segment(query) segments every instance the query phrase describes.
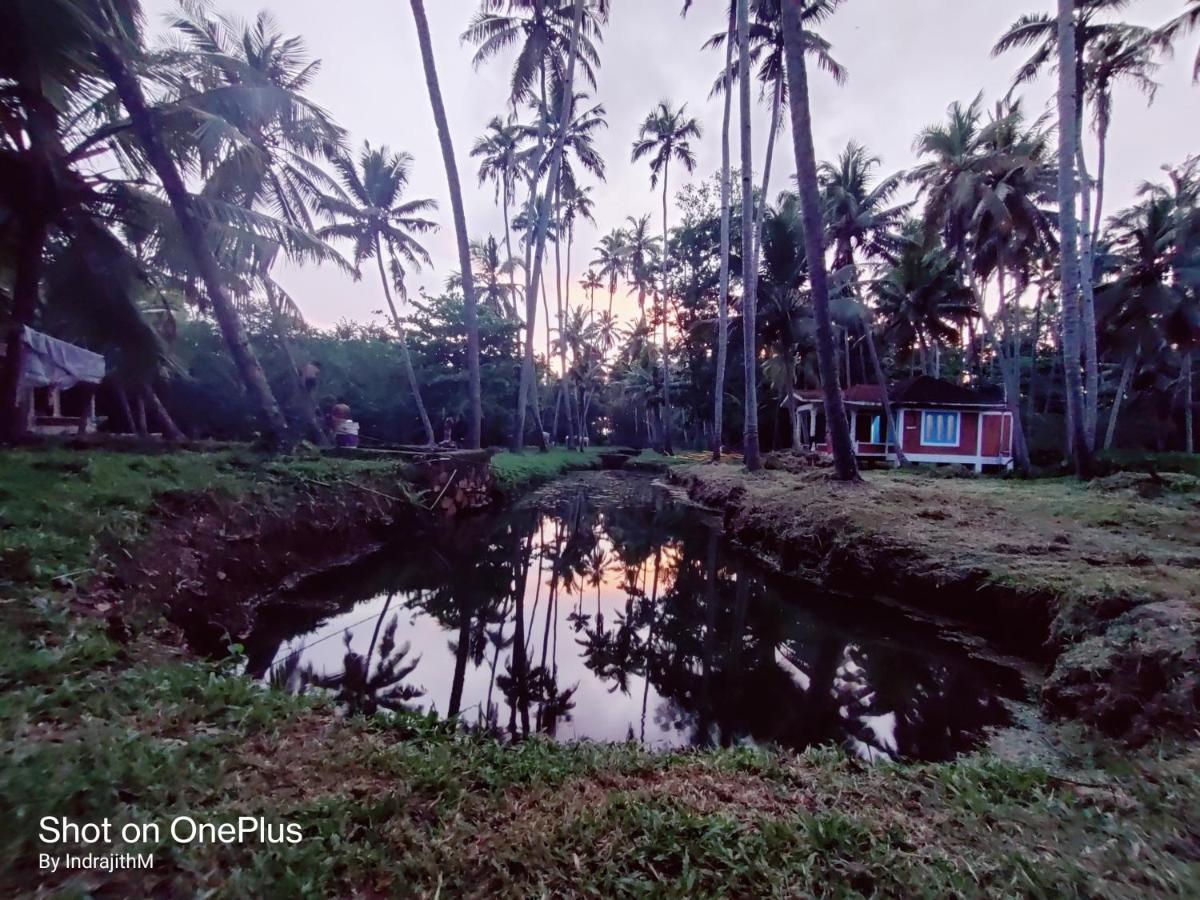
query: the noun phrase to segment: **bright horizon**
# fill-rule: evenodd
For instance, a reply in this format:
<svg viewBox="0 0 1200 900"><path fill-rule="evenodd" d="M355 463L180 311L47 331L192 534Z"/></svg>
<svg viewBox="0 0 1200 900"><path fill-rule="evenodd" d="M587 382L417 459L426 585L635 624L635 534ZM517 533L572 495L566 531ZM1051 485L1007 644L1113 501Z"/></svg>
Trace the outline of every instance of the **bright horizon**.
<svg viewBox="0 0 1200 900"><path fill-rule="evenodd" d="M954 0L909 0L903 13L889 0L849 0L821 30L851 77L843 88L817 70L811 78L815 142L819 159L831 159L852 139L882 158L881 175L908 168L917 162L911 146L919 128L942 119L950 102L971 100L981 89L988 104L1005 94L1022 56L1018 51L994 60L989 51L999 36L1020 14L1050 11L1050 0L967 4ZM323 0L222 0L213 9L249 20L261 9L271 10L285 34L301 36L322 66L308 95L347 129L352 152L366 140L414 155L408 198L435 198L440 231L423 239L434 265L409 275L410 290L439 293L458 263L445 176L408 3L356 0L353 13ZM696 3L686 19L679 17L680 0L614 0L600 55L597 91L582 85L607 111L608 124L595 141L608 166L608 182L593 184L596 225L578 224L569 287L575 303L587 301L578 284L593 257L598 238L633 215L651 214L654 233L661 234L660 193L650 187L648 165L628 161L639 122L660 98L683 104L705 129L701 140L693 143L699 165L693 177L672 165L672 195L687 183L705 179L719 171L722 99L708 94L724 58L700 46L725 25L725 3ZM473 48L459 41L478 0L437 0L426 5L457 158L470 237L503 239L503 218L490 185L479 186L470 148L492 116L506 113L512 50L476 70L471 63ZM1139 184L1200 149L1200 89L1192 85L1193 42L1188 40L1158 74L1161 87L1153 107L1128 86L1118 89L1108 152L1106 214L1133 201ZM277 276L313 326L329 327L344 319L370 323L384 307L382 288L369 268L358 283L333 267L280 265ZM1158 26L1183 9L1179 0L1139 0L1123 14L1127 22ZM771 199L792 180L794 160L786 119L777 141L769 192ZM755 184L760 180L770 110L755 94L754 120ZM172 0L145 0L148 40L153 45L164 32ZM1042 113L1054 87L1045 79L1022 90L1031 117ZM623 322L636 316L637 303L619 286L614 309ZM535 347L545 347L545 324L540 302ZM547 285L553 307L553 255L547 253ZM1095 163L1094 135L1089 132L1091 165ZM679 219L671 196L671 223Z"/></svg>

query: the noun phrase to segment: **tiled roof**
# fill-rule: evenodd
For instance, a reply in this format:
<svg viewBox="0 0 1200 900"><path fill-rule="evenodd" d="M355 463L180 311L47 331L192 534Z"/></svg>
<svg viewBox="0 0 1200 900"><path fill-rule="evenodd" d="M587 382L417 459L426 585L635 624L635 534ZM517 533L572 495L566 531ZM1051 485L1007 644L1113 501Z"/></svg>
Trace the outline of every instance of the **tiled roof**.
<svg viewBox="0 0 1200 900"><path fill-rule="evenodd" d="M994 388L975 389L966 387L947 380L922 375L900 381L890 387L890 400L898 406L966 406L1003 408L1005 404L1002 390ZM843 396L848 403L882 405L882 390L878 384L857 384L844 389ZM803 401L820 402L824 399L821 390L803 390L796 393Z"/></svg>

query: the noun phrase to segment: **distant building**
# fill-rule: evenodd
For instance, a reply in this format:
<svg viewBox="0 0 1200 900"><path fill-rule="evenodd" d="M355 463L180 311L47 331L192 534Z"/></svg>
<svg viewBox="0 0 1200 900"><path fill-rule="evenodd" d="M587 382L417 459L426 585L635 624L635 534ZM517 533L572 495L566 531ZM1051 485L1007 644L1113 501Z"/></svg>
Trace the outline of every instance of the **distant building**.
<svg viewBox="0 0 1200 900"><path fill-rule="evenodd" d="M1001 391L976 390L930 376L919 376L891 385L888 394L905 458L914 463L971 465L977 472L989 467L1012 469L1013 413ZM844 394L855 454L860 460L880 460L896 464L895 433L885 426L882 387L864 384L847 387ZM830 452L822 392L818 390L796 391L803 432L811 435L812 449Z"/></svg>

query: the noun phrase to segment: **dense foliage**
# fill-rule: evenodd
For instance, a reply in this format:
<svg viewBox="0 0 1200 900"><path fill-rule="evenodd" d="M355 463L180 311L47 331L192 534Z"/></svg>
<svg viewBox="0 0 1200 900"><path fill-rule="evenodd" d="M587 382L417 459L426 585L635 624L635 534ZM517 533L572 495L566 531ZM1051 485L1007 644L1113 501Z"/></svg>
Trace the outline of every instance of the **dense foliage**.
<svg viewBox="0 0 1200 900"><path fill-rule="evenodd" d="M471 442L476 354L485 445L540 440L718 448L754 436L767 448L802 443L793 393L836 377L840 387L923 372L972 384L1003 384L1018 416L1017 463L1053 462L1065 452L1074 360L1066 350L1078 334L1081 432L1090 452L1117 444L1194 451L1194 351L1200 335L1200 158L1185 159L1115 215L1104 210L1104 150L1119 117L1113 90L1128 83L1153 100L1160 58L1197 23L1192 10L1158 30L1122 23L1120 1L1078 0L1073 21L1078 101L1067 130L1026 114L1017 90L1054 67L1060 30L1051 14L1024 16L997 42L997 54L1028 49L1011 94L989 109L981 94L917 133L913 168L888 174L866 145L851 141L835 159L809 163L782 192L731 163L709 179L675 185L693 171L702 124L669 100L654 105L632 144L632 161L646 160L663 217L636 210L607 234L581 267L575 230L592 215L607 165L594 140L608 113L595 99L609 5L601 0L484 2L462 36L481 67L515 50L509 111L489 121L468 157L504 212L503 235L470 235L441 296L409 296L405 277L432 262L420 240L444 218L432 200L407 197L409 154L369 142L352 152L349 135L307 95L320 65L265 12L246 24L193 0L182 0L162 36L143 37L136 2L24 1L6 5L0 27L9 35L0 81L6 88L0 150L0 306L8 329L2 400L4 432L18 434L20 328L29 325L105 353L111 374L98 396L108 430L228 437L291 435L329 441L329 409L347 402L367 443ZM790 111L797 151L811 144L805 58L840 84L849 76L819 32L841 0L807 3L793 22L774 0L742 0L707 46L725 55L713 91L739 93L754 79L772 112L766 156ZM315 330L271 273L283 256L382 281L386 319ZM1077 243L1061 248L1058 144L1075 140ZM1082 272L1063 302L1060 272L1064 251ZM638 315L624 322L612 310L618 290L636 298ZM738 99L742 155L751 146L745 94ZM731 118L722 123L726 162L733 163ZM458 176L450 164L451 193L460 207Z"/></svg>

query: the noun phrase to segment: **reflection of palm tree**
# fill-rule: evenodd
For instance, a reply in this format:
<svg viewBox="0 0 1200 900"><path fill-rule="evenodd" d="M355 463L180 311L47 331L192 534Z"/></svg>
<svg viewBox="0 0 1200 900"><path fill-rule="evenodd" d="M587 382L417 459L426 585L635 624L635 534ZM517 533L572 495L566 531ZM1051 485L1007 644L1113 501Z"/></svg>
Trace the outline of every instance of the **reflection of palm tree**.
<svg viewBox="0 0 1200 900"><path fill-rule="evenodd" d="M304 683L336 691L335 702L346 704L352 714L372 715L381 707L394 711L409 709L407 701L425 694L423 689L402 683L418 664L420 657L405 663L410 648L409 643L397 647L394 636L398 625L398 616L394 615L384 631L379 647L379 663L374 672L370 672L370 657L364 658L350 649L351 633L347 630L343 639L346 649L342 672L332 676L316 674L310 667L303 675Z"/></svg>

